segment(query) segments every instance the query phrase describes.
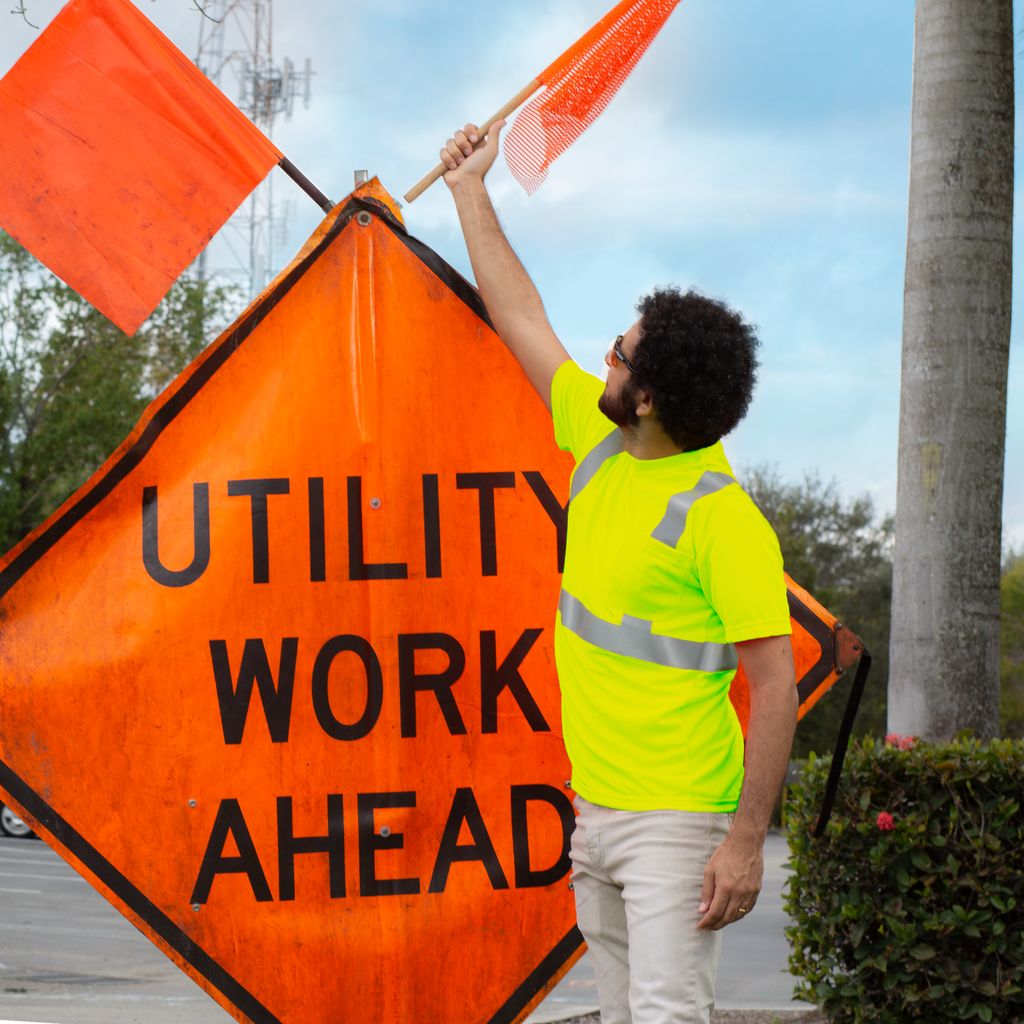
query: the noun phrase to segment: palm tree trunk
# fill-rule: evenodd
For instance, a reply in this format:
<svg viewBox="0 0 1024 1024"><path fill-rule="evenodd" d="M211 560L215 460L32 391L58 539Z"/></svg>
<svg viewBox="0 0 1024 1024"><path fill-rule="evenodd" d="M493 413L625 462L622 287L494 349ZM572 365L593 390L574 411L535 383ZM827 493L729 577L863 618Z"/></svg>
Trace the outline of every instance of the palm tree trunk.
<svg viewBox="0 0 1024 1024"><path fill-rule="evenodd" d="M888 715L890 730L933 740L947 739L968 727L982 740L998 735L1001 522L1007 377L1011 314L1014 100L1012 0L916 0L910 183L903 340L894 582Z"/></svg>

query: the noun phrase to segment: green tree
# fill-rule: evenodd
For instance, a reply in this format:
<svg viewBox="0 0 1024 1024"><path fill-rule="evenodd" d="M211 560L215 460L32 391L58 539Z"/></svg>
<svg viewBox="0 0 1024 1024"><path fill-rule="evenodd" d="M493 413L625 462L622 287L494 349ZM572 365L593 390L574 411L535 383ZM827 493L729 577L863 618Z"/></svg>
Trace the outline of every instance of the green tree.
<svg viewBox="0 0 1024 1024"><path fill-rule="evenodd" d="M745 473L740 482L760 508L777 533L787 573L863 640L874 661L854 728L854 735L885 735L890 612L892 588L892 517L886 517L878 524L870 496L842 499L835 481L825 485L817 475L807 475L800 484L783 483L775 472L762 467ZM832 752L855 672L849 670L798 724L792 757L805 759L812 749L818 754Z"/></svg>
<svg viewBox="0 0 1024 1024"><path fill-rule="evenodd" d="M1000 735L1004 738L1024 739L1024 555L1012 554L1004 566L1001 581Z"/></svg>
<svg viewBox="0 0 1024 1024"><path fill-rule="evenodd" d="M0 233L0 550L8 550L33 530L100 466L130 431L149 401L205 347L212 333L231 315L233 291L204 282L180 280L134 337L127 336L45 268L10 236Z"/></svg>

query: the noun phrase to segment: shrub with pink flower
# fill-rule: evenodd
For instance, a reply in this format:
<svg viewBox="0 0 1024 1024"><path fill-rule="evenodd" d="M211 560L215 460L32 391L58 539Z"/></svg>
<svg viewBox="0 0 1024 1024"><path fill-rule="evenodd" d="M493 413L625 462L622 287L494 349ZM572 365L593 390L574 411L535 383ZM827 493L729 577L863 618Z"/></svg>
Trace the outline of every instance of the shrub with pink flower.
<svg viewBox="0 0 1024 1024"><path fill-rule="evenodd" d="M950 742L934 743L908 736L866 737L849 747L826 835L815 840L811 826L820 809L832 767L831 758L810 758L788 790L785 810L791 865L785 908L789 915L790 971L800 979L797 997L820 1007L832 1024L891 1024L921 1021L930 1024L1024 1024L1024 757L1024 742L1006 739L981 743L965 732Z"/></svg>
<svg viewBox="0 0 1024 1024"><path fill-rule="evenodd" d="M904 751L914 749L918 738L912 735L904 736L898 733L891 733L886 735L884 743L893 745L900 751Z"/></svg>

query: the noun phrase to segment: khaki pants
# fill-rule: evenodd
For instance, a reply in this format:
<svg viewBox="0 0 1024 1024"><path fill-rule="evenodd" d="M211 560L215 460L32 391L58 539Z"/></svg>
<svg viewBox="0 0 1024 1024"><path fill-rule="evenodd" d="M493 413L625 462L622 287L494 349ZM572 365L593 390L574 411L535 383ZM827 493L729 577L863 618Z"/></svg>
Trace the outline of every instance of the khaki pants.
<svg viewBox="0 0 1024 1024"><path fill-rule="evenodd" d="M697 931L704 868L731 826L732 814L665 810L634 812L597 806L577 796L574 803L577 813L571 847L572 871L578 924L590 951L596 974L602 1024L707 1024L714 1006L714 986L721 945L721 933Z"/></svg>

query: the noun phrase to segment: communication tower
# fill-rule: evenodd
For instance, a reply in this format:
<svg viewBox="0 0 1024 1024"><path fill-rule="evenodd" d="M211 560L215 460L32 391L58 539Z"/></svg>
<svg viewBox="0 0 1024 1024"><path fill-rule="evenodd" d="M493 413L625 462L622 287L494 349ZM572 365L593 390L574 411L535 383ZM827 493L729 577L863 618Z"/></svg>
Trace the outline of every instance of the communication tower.
<svg viewBox="0 0 1024 1024"><path fill-rule="evenodd" d="M203 4L195 0L201 18L196 65L230 97L234 91L238 104L267 137L272 137L274 120L280 113L290 120L297 98L308 108L311 97L312 62L307 58L301 71L286 57L279 66L274 62L272 46L273 13L271 0L208 0ZM255 190L228 223L223 238L237 264L236 270L248 279L250 300L260 293L275 272L274 251L286 243L286 221L293 212L288 202L275 209L272 174ZM206 275L206 250L197 261L200 279Z"/></svg>

